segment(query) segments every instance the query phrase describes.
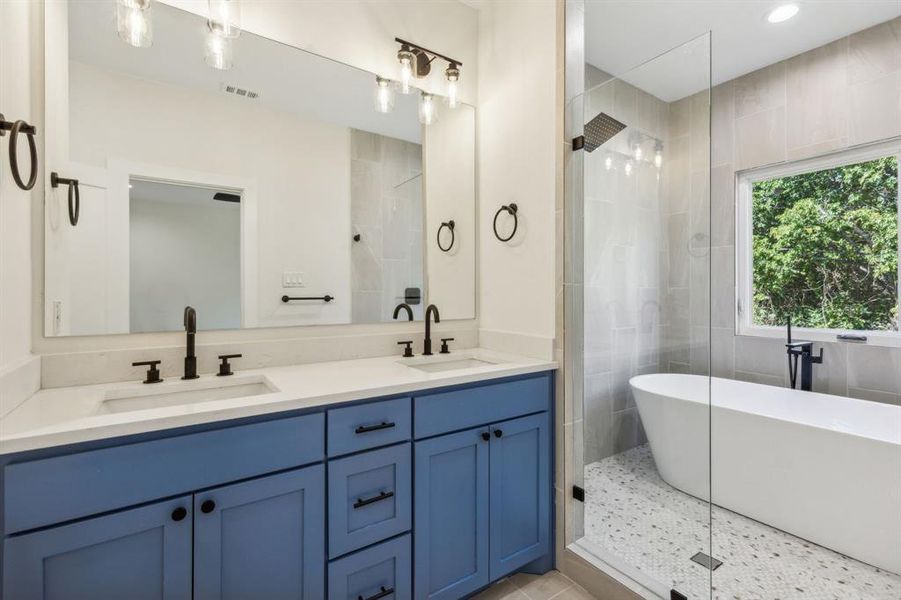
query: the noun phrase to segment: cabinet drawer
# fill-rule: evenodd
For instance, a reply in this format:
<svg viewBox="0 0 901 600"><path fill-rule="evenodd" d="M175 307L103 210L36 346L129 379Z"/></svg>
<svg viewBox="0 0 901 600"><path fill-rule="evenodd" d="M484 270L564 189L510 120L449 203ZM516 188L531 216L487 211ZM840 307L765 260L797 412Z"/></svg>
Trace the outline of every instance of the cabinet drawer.
<svg viewBox="0 0 901 600"><path fill-rule="evenodd" d="M319 413L95 450L9 465L5 469L5 529L8 534L141 503L148 501L322 460L324 452L324 415Z"/></svg>
<svg viewBox="0 0 901 600"><path fill-rule="evenodd" d="M388 445L411 438L411 398L399 398L399 399L376 402L328 411L328 456L335 456Z"/></svg>
<svg viewBox="0 0 901 600"><path fill-rule="evenodd" d="M552 387L552 378L550 372L535 377L415 397L415 415L414 432L417 439L500 421L532 413L548 410Z"/></svg>
<svg viewBox="0 0 901 600"><path fill-rule="evenodd" d="M408 534L332 562L329 566L329 600L376 600L383 598L390 600L408 600L412 597L411 586L411 540Z"/></svg>
<svg viewBox="0 0 901 600"><path fill-rule="evenodd" d="M329 462L329 557L333 558L409 530L412 522L411 444L405 443L400 445L373 451Z"/></svg>

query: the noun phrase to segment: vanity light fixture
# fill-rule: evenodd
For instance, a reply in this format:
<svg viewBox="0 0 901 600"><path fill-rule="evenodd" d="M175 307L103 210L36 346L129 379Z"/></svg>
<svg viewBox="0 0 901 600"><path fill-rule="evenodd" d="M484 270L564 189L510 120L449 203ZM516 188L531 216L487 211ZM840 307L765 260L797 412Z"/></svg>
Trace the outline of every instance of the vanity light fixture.
<svg viewBox="0 0 901 600"><path fill-rule="evenodd" d="M385 114L390 113L394 107L394 93L391 86L391 80L377 76L376 77L375 102L375 108L377 112Z"/></svg>
<svg viewBox="0 0 901 600"><path fill-rule="evenodd" d="M133 47L142 48L150 47L153 41L152 30L151 0L117 0L117 29L119 38Z"/></svg>
<svg viewBox="0 0 901 600"><path fill-rule="evenodd" d="M224 35L220 32L212 28L208 28L205 41L204 58L206 64L215 69L220 70L229 70L232 66L233 62L232 45L232 39Z"/></svg>
<svg viewBox="0 0 901 600"><path fill-rule="evenodd" d="M401 65L400 80L400 91L406 95L412 91L411 85L413 78L422 79L428 76L431 71L431 63L436 59L447 61L448 65L444 73L448 83L448 105L451 109L458 105L458 84L462 62L400 38L395 38L395 42L401 45L396 57Z"/></svg>
<svg viewBox="0 0 901 600"><path fill-rule="evenodd" d="M419 120L422 125L432 125L437 119L437 102L436 102L433 94L422 91L420 92L419 113Z"/></svg>
<svg viewBox="0 0 901 600"><path fill-rule="evenodd" d="M236 38L240 35L241 29L241 9L239 0L209 0L209 5L208 26L211 31L217 32L222 36L228 38Z"/></svg>
<svg viewBox="0 0 901 600"><path fill-rule="evenodd" d="M458 84L460 73L459 67L452 61L444 72L448 82L447 91L447 103L449 108L454 109L457 107L458 101Z"/></svg>
<svg viewBox="0 0 901 600"><path fill-rule="evenodd" d="M773 9L768 13L767 18L768 22L775 24L777 23L781 23L790 19L799 13L799 6L796 4L783 4Z"/></svg>
<svg viewBox="0 0 901 600"><path fill-rule="evenodd" d="M411 85L413 74L413 63L415 56L407 44L402 44L401 48L396 55L401 66L400 79L400 91L404 94L408 94L412 92Z"/></svg>

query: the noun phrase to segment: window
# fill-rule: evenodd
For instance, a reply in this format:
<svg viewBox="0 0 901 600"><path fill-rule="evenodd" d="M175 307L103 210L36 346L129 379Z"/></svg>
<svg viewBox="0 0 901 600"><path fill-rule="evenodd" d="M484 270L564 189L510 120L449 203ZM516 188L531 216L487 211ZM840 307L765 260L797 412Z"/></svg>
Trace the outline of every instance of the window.
<svg viewBox="0 0 901 600"><path fill-rule="evenodd" d="M807 160L739 173L737 184L737 328L740 335L782 336L788 318L805 338L821 341L834 340L837 334L852 332L868 337L868 343L901 346L900 319L899 257L901 245L899 229L899 167L901 163L901 139Z"/></svg>

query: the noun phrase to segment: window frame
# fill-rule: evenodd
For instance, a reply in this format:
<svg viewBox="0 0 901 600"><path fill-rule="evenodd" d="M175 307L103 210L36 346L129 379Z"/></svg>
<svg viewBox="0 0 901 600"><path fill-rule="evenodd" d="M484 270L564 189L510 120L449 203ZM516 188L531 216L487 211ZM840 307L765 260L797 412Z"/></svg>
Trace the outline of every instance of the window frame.
<svg viewBox="0 0 901 600"><path fill-rule="evenodd" d="M807 159L783 162L752 169L737 171L735 175L735 204L736 208L735 229L735 321L736 335L775 338L785 338L785 327L756 325L752 322L753 312L753 242L752 215L753 203L752 190L755 183L767 180L851 165L894 155L898 162L898 220L899 226L898 247L901 254L901 136L884 141L848 148ZM793 334L806 340L824 342L842 341L837 336L846 334L867 336L866 344L876 346L901 347L901 332L793 327ZM899 306L899 321L901 321L901 257L899 256L898 298Z"/></svg>

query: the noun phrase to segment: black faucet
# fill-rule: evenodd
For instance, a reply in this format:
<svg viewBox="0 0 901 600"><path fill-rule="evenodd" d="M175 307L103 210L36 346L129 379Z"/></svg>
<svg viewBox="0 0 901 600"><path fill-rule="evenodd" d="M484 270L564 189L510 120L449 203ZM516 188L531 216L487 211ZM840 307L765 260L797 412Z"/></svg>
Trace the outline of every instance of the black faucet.
<svg viewBox="0 0 901 600"><path fill-rule="evenodd" d="M791 318L789 317L787 324L787 341L786 346L787 350L790 381L792 389L796 389L798 372L798 362L801 361L801 391L812 391L812 385L813 381L812 372L812 368L813 364L821 364L823 361L823 349L821 348L818 356L813 356L813 342L807 341L793 342L791 331Z"/></svg>
<svg viewBox="0 0 901 600"><path fill-rule="evenodd" d="M432 355L431 344L431 318L434 314L434 323L440 323L440 317L438 309L434 304L430 304L426 309L425 318L425 334L423 355L427 356Z"/></svg>
<svg viewBox="0 0 901 600"><path fill-rule="evenodd" d="M196 318L196 310L190 306L186 306L184 310L184 325L186 333L186 355L184 361L184 373L183 380L198 379L197 370L197 362L195 352Z"/></svg>
<svg viewBox="0 0 901 600"><path fill-rule="evenodd" d="M393 315L393 319L397 320L401 309L406 310L408 317L408 321L413 321L414 317L412 309L407 303L400 303L395 307Z"/></svg>

